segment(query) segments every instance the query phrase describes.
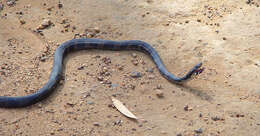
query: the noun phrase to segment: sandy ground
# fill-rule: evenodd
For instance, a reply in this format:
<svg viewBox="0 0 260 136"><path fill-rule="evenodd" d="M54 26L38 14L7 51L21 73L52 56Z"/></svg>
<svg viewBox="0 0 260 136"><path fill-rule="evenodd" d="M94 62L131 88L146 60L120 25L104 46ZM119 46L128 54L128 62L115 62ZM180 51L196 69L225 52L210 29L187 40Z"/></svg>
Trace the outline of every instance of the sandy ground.
<svg viewBox="0 0 260 136"><path fill-rule="evenodd" d="M0 7L0 91L2 96L19 96L31 94L41 87L47 82L52 66L53 54L58 45L77 36L98 38L114 40L142 40L148 42L157 50L168 69L179 77L189 70L192 66L201 61L205 71L182 86L173 84L162 77L149 57L142 53L131 51L114 52L110 51L81 51L68 55L65 60L64 80L51 96L46 100L29 107L20 109L0 109L0 135L6 136L21 135L26 136L51 135L64 136L68 135L75 136L87 135L98 136L193 136L253 136L260 133L260 28L260 1L246 0L112 0L64 0L60 1L54 0L33 1L29 0L8 1L2 0ZM128 119L111 106L111 95L123 102L140 120L136 121ZM36 31L46 18L52 23L42 30ZM129 75L134 71L139 72L143 75L139 78L133 78ZM156 94L161 91L165 97L159 99Z"/></svg>

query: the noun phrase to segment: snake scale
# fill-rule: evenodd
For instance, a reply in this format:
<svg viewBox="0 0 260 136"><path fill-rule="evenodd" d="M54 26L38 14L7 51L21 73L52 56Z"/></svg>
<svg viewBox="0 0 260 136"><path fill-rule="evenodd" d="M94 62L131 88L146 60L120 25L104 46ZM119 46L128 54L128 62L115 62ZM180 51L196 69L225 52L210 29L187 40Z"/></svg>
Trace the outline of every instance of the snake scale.
<svg viewBox="0 0 260 136"><path fill-rule="evenodd" d="M74 51L91 49L110 50L118 51L121 50L133 50L140 51L146 53L151 56L152 59L156 65L159 71L165 78L174 83L178 83L189 79L192 75L197 73L200 69L202 62L196 65L183 77L179 78L170 73L165 67L158 54L154 48L147 43L142 41L134 40L116 41L97 39L73 39L68 41L61 44L56 50L54 54L54 60L52 70L48 82L44 86L34 93L26 96L17 96L13 97L7 96L0 96L0 107L5 108L16 108L29 106L34 104L44 99L50 95L56 87L61 79L62 75L63 60L65 56L69 53Z"/></svg>

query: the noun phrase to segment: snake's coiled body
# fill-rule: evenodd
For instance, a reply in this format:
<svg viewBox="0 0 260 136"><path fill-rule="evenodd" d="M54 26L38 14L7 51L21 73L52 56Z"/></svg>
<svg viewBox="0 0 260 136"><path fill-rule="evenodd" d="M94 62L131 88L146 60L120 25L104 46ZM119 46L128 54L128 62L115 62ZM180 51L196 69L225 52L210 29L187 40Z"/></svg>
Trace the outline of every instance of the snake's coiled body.
<svg viewBox="0 0 260 136"><path fill-rule="evenodd" d="M90 49L113 50L117 51L120 50L135 50L144 52L150 55L160 72L164 77L170 81L175 83L177 82L181 82L190 78L193 74L197 72L201 65L201 63L194 66L185 76L180 78L176 77L167 70L161 60L155 49L148 44L142 41L133 40L125 41L115 41L96 39L74 39L61 44L56 50L54 56L53 68L48 81L44 86L35 93L30 95L24 96L12 97L4 96L0 96L0 107L7 108L15 108L28 106L36 103L44 99L50 95L53 91L60 80L62 76L63 59L65 55L73 51Z"/></svg>

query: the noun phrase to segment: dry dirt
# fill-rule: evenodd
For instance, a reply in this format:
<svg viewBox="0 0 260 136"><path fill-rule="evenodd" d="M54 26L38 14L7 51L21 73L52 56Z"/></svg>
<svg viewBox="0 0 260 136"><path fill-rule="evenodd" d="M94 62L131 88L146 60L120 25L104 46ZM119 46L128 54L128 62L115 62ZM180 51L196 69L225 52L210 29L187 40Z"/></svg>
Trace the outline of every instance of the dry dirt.
<svg viewBox="0 0 260 136"><path fill-rule="evenodd" d="M187 72L192 66L201 61L205 71L182 86L173 84L162 77L149 57L142 53L131 51L114 52L110 51L81 51L70 54L66 57L64 67L64 79L56 90L48 99L29 107L18 109L0 109L0 135L7 136L19 135L28 136L44 135L71 136L89 135L94 136L189 136L197 135L206 136L254 136L260 133L260 16L260 1L254 0L119 0L60 0L44 0L40 1L26 0L2 0L0 7L0 90L2 96L19 96L31 94L44 85L47 81L52 67L53 53L59 44L75 37L90 37L114 40L142 40L148 42L157 50L168 69L173 73L180 76ZM121 114L112 106L111 95L123 102L140 120L136 121L127 118ZM52 24L41 30L36 29L48 18ZM139 78L133 78L129 75L134 71L139 72L143 75ZM155 94L160 90L165 97L160 98Z"/></svg>

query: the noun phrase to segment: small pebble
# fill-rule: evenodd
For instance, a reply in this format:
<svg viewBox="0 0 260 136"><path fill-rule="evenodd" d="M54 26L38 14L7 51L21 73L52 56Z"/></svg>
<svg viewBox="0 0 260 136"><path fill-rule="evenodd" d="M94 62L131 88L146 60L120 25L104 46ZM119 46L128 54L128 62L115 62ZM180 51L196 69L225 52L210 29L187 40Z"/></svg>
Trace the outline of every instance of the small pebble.
<svg viewBox="0 0 260 136"><path fill-rule="evenodd" d="M161 134L165 134L164 135L168 133L165 131L161 131Z"/></svg>
<svg viewBox="0 0 260 136"><path fill-rule="evenodd" d="M134 65L138 65L140 63L136 60L132 60L132 62Z"/></svg>
<svg viewBox="0 0 260 136"><path fill-rule="evenodd" d="M199 117L203 117L202 112L201 114L200 112Z"/></svg>
<svg viewBox="0 0 260 136"><path fill-rule="evenodd" d="M164 96L164 95L163 91L162 91L158 89L156 91L156 96L159 98L163 98Z"/></svg>
<svg viewBox="0 0 260 136"><path fill-rule="evenodd" d="M153 73L153 68L149 68L145 71L148 72Z"/></svg>
<svg viewBox="0 0 260 136"><path fill-rule="evenodd" d="M187 111L192 111L192 107L189 107L187 104L185 107L184 105L184 110Z"/></svg>
<svg viewBox="0 0 260 136"><path fill-rule="evenodd" d="M55 132L51 132L50 135L55 135Z"/></svg>
<svg viewBox="0 0 260 136"><path fill-rule="evenodd" d="M93 105L95 103L91 101L88 101L87 104L89 105Z"/></svg>
<svg viewBox="0 0 260 136"><path fill-rule="evenodd" d="M15 5L15 0L7 0L6 4L9 6L11 6Z"/></svg>
<svg viewBox="0 0 260 136"><path fill-rule="evenodd" d="M23 15L23 12L21 11L15 13L18 15Z"/></svg>
<svg viewBox="0 0 260 136"><path fill-rule="evenodd" d="M154 79L155 77L155 75L148 75L149 80L150 79Z"/></svg>
<svg viewBox="0 0 260 136"><path fill-rule="evenodd" d="M78 70L83 70L84 68L84 66L81 66L76 69Z"/></svg>
<svg viewBox="0 0 260 136"><path fill-rule="evenodd" d="M44 29L51 25L52 23L50 19L44 19L41 24L41 25L38 26L37 29Z"/></svg>
<svg viewBox="0 0 260 136"><path fill-rule="evenodd" d="M155 2L152 0L147 0L147 4L148 2L149 4Z"/></svg>
<svg viewBox="0 0 260 136"><path fill-rule="evenodd" d="M131 72L130 76L134 78L138 78L143 76L142 75L140 72L134 71L132 72Z"/></svg>
<svg viewBox="0 0 260 136"><path fill-rule="evenodd" d="M87 35L87 38L90 38L94 37L94 34L90 33L87 33L86 37Z"/></svg>
<svg viewBox="0 0 260 136"><path fill-rule="evenodd" d="M179 133L175 136L183 136L181 135L183 134Z"/></svg>
<svg viewBox="0 0 260 136"><path fill-rule="evenodd" d="M3 10L4 6L0 1L0 11Z"/></svg>
<svg viewBox="0 0 260 136"><path fill-rule="evenodd" d="M70 101L66 103L68 104L67 105L74 107L72 106L76 105L76 103L71 101Z"/></svg>
<svg viewBox="0 0 260 136"><path fill-rule="evenodd" d="M121 126L123 122L122 120L118 120L114 122L114 125L118 125Z"/></svg>
<svg viewBox="0 0 260 136"><path fill-rule="evenodd" d="M158 84L156 88L158 89L162 89L162 85Z"/></svg>
<svg viewBox="0 0 260 136"><path fill-rule="evenodd" d="M137 129L136 128L132 128L132 131L136 131Z"/></svg>
<svg viewBox="0 0 260 136"><path fill-rule="evenodd" d="M135 58L137 57L137 54L136 53L132 53L132 57Z"/></svg>
<svg viewBox="0 0 260 136"><path fill-rule="evenodd" d="M100 31L101 30L97 27L96 27L93 29L95 33L99 33Z"/></svg>
<svg viewBox="0 0 260 136"><path fill-rule="evenodd" d="M62 27L67 28L71 27L70 26L70 24L66 24Z"/></svg>
<svg viewBox="0 0 260 136"><path fill-rule="evenodd" d="M119 65L118 70L122 71L124 68L124 66L120 66Z"/></svg>
<svg viewBox="0 0 260 136"><path fill-rule="evenodd" d="M110 87L114 88L118 87L118 84L111 84Z"/></svg>
<svg viewBox="0 0 260 136"><path fill-rule="evenodd" d="M101 76L99 76L97 77L98 81L103 81L105 79Z"/></svg>
<svg viewBox="0 0 260 136"><path fill-rule="evenodd" d="M194 132L199 134L203 133L203 132L202 128L200 128L195 130L194 131Z"/></svg>
<svg viewBox="0 0 260 136"><path fill-rule="evenodd" d="M59 2L58 4L58 8L62 8L63 6L63 4Z"/></svg>
<svg viewBox="0 0 260 136"><path fill-rule="evenodd" d="M97 122L94 122L93 125L98 127L99 126L101 125Z"/></svg>
<svg viewBox="0 0 260 136"><path fill-rule="evenodd" d="M110 108L114 108L115 106L112 104L108 104L109 109Z"/></svg>
<svg viewBox="0 0 260 136"><path fill-rule="evenodd" d="M22 25L26 23L25 20L20 20L20 22Z"/></svg>
<svg viewBox="0 0 260 136"><path fill-rule="evenodd" d="M220 118L221 117L215 116L210 118L214 121L215 121L224 120Z"/></svg>
<svg viewBox="0 0 260 136"><path fill-rule="evenodd" d="M108 57L103 57L102 60L106 65L107 63L107 65L111 63L111 59Z"/></svg>

